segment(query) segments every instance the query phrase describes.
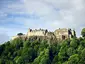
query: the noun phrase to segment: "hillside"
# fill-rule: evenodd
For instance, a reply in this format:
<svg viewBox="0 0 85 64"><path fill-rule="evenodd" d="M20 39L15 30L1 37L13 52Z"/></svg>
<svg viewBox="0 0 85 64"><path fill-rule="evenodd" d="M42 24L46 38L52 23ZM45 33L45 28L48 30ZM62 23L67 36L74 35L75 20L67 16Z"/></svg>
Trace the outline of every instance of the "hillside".
<svg viewBox="0 0 85 64"><path fill-rule="evenodd" d="M82 36L84 37L76 38L76 37L69 39L63 40L59 42L56 41L56 42L52 44L48 44L48 40L32 39L27 40L23 40L20 38L15 39L11 41L5 42L4 44L0 45L0 64L85 64L85 30L82 30ZM51 40L50 42L52 42Z"/></svg>

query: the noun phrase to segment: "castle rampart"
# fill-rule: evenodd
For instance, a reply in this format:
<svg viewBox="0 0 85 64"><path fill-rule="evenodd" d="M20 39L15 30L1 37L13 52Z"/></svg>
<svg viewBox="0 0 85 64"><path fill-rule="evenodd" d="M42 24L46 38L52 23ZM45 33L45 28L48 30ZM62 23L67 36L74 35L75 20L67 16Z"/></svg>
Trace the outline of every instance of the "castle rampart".
<svg viewBox="0 0 85 64"><path fill-rule="evenodd" d="M57 29L53 32L49 32L46 28L46 30L42 29L34 29L36 30L28 29L28 30L27 34L19 36L20 35L14 36L13 35L12 40L19 37L24 38L28 38L32 36L44 36L50 38L56 38L58 40L63 40L69 38L73 38L71 37L76 36L75 31L70 29L62 28L63 29L59 29L61 28Z"/></svg>
<svg viewBox="0 0 85 64"><path fill-rule="evenodd" d="M46 36L46 34L48 31L47 30L39 29L40 30L34 29L36 30L29 29L27 33L27 35L28 37L33 36Z"/></svg>

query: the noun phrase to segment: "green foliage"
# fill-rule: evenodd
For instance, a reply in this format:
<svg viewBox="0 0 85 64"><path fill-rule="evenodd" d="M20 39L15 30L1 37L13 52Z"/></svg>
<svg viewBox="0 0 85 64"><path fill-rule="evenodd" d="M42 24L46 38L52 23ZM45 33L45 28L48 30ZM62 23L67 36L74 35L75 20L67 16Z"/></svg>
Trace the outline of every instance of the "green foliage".
<svg viewBox="0 0 85 64"><path fill-rule="evenodd" d="M80 58L79 64L85 64L85 48L81 51Z"/></svg>
<svg viewBox="0 0 85 64"><path fill-rule="evenodd" d="M16 35L20 36L24 34L23 33L19 33Z"/></svg>
<svg viewBox="0 0 85 64"><path fill-rule="evenodd" d="M77 54L75 54L71 56L70 57L68 60L67 64L78 64L79 60L79 55Z"/></svg>
<svg viewBox="0 0 85 64"><path fill-rule="evenodd" d="M75 38L73 38L70 43L70 46L74 48L77 48L78 44L78 40Z"/></svg>
<svg viewBox="0 0 85 64"><path fill-rule="evenodd" d="M26 41L19 38L16 39L11 41L9 41L1 45L0 46L0 64L85 64L85 38L78 38L80 39L75 38L69 39L59 42L56 43L56 42L53 44L49 44L48 41L49 40L44 40L34 38L36 39L34 39L30 38L32 39L26 40ZM50 42L52 43L52 41Z"/></svg>
<svg viewBox="0 0 85 64"><path fill-rule="evenodd" d="M70 47L67 49L67 55L70 56L76 53L76 50L74 48Z"/></svg>
<svg viewBox="0 0 85 64"><path fill-rule="evenodd" d="M85 37L85 28L83 28L81 32L82 37Z"/></svg>

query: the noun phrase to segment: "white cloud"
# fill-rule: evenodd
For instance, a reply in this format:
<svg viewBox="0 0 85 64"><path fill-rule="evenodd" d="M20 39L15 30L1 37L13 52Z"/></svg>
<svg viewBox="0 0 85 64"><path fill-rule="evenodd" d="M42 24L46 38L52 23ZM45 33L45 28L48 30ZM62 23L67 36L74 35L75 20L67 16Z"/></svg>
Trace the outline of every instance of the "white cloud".
<svg viewBox="0 0 85 64"><path fill-rule="evenodd" d="M15 32L19 32L20 31L24 32L24 29L22 29L23 27L27 29L28 28L46 28L50 30L53 30L59 28L75 28L78 34L77 35L81 34L80 33L81 28L84 27L85 27L85 17L84 19L85 15L85 0L18 0L20 1L12 2L11 0L11 4L9 1L6 5L6 2L5 4L2 2L4 6L5 7L1 6L0 12L1 11L0 15L1 13L0 18L4 17L3 18L5 19L0 19L0 22L2 22L6 23L10 21L10 19L12 23L13 22L19 23L23 25L22 27L20 26L16 27L16 25L14 26L15 27L15 31L12 33L14 36ZM16 17L18 18L14 17L10 18L9 19L8 14L15 14L15 15L19 14L24 15L22 14L27 15L31 17ZM8 29L12 29L11 27ZM8 32L10 31L12 30L8 30ZM9 34L10 36L11 31ZM5 25L4 27L6 27ZM13 27L12 25L11 26Z"/></svg>

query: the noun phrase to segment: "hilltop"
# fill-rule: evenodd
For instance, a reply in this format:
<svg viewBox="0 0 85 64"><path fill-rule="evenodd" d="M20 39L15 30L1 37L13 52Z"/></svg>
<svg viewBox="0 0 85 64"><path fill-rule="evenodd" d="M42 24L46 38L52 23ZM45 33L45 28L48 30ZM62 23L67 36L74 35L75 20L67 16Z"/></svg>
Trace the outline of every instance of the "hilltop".
<svg viewBox="0 0 85 64"><path fill-rule="evenodd" d="M43 39L39 39L33 38L25 40L21 38L20 37L10 41L3 43L5 44L0 45L0 64L85 64L85 60L84 62L85 58L85 28L83 28L81 33L82 35L83 36L79 38L75 37L72 37L70 40L69 38L59 41L55 41L55 43L53 44L50 44L50 45L47 43L48 41L47 39L41 40ZM50 42L52 43L52 41L49 41ZM17 34L20 35L22 34Z"/></svg>

